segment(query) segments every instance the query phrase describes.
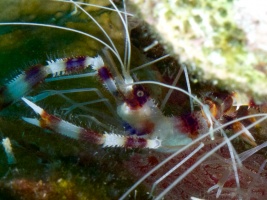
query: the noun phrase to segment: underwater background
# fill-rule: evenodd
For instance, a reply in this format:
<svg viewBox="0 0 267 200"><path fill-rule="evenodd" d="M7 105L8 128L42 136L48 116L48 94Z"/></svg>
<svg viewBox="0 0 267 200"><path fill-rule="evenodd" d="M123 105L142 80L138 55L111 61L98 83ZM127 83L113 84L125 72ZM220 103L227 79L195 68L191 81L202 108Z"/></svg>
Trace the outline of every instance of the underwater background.
<svg viewBox="0 0 267 200"><path fill-rule="evenodd" d="M16 164L8 164L7 158L3 148L0 149L0 199L82 199L117 199L141 177L153 167L168 156L152 150L128 150L120 148L108 148L73 140L28 124L23 121L20 117L36 117L35 113L25 105L21 100L0 111L0 139L8 137L11 141L16 160ZM5 85L23 71L33 65L40 64L45 65L47 61L59 58L83 55L94 56L100 54L104 46L93 39L73 32L46 27L23 25L0 25L0 86ZM89 127L102 133L108 129L94 122L94 117L114 132L124 130L119 119L110 117L111 113L102 102L86 106L87 112L80 109L72 109L73 104L60 95L56 91L81 88L97 88L116 110L116 102L96 76L84 78L46 82L37 87L28 96L39 95L43 91L52 90L57 94L36 103L50 113L83 127ZM8 1L0 0L0 22L25 22L49 24L76 29L89 33L109 44L107 39L102 32L90 18L69 3L37 0L16 0ZM143 48L152 43L154 39L148 32L147 28L138 20L129 21L129 31L131 32L132 52L131 67L135 67L164 55L163 47L158 45L149 52L143 53ZM121 21L117 13L105 9L89 6L83 6L105 30L114 42L122 57L124 56L125 34ZM171 84L179 68L177 61L170 58L134 73L141 80L153 80ZM198 181L199 174L194 174L173 190L165 199L176 199L178 194L188 198L193 195L213 199L216 193L215 191L209 197L206 193L210 185L203 189L199 187L202 183ZM152 183L174 164L188 155L192 148L169 163L167 167L152 175L150 179L138 187L127 199L152 199L149 195ZM177 92L172 94L164 111L165 116L178 115L190 112L189 98L185 95ZM209 83L200 83L191 75L193 93L200 97L211 92L223 92ZM66 94L67 98L77 102L89 102L100 98L95 92L78 92ZM161 102L168 90L157 86L148 86L156 102ZM159 191L163 190L176 178L189 168L193 163L184 166L181 171L162 183L158 188ZM248 150L251 146L239 140L232 142L239 153ZM266 154L263 150L253 161L255 172L259 169ZM89 3L111 7L109 1L95 1ZM257 141L262 144L267 138L264 134L257 134ZM177 86L186 89L185 79L181 78ZM263 133L267 130L263 125L260 129L255 129L256 133ZM250 109L251 113L257 113L257 109ZM244 108L243 115L249 115ZM121 3L116 1L118 6L122 7ZM219 174L224 168L218 168ZM267 171L265 166L263 174ZM86 72L91 72L89 68Z"/></svg>

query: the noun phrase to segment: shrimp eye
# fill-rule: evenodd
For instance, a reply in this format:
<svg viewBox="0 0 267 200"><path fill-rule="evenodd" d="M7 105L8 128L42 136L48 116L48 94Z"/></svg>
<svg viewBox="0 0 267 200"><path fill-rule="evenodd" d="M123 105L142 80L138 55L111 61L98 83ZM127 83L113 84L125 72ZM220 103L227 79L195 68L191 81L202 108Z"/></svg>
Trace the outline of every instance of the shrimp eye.
<svg viewBox="0 0 267 200"><path fill-rule="evenodd" d="M146 103L149 97L148 91L147 93L145 89L145 88L140 85L137 85L134 87L134 91L133 91L136 101L138 101L138 104L141 106Z"/></svg>
<svg viewBox="0 0 267 200"><path fill-rule="evenodd" d="M146 103L149 98L149 94L145 89L143 86L139 85L135 85L133 86L133 90L131 94L131 95L127 96L129 97L125 99L125 101L131 108L132 109L137 109L141 107Z"/></svg>
<svg viewBox="0 0 267 200"><path fill-rule="evenodd" d="M144 95L144 91L140 90L139 91L138 90L136 94L137 96L138 97L143 97Z"/></svg>

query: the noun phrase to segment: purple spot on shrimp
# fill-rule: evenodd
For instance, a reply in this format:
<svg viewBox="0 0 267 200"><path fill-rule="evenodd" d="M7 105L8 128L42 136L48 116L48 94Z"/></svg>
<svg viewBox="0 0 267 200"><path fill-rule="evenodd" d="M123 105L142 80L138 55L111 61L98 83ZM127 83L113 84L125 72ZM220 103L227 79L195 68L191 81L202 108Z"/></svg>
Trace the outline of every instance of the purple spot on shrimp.
<svg viewBox="0 0 267 200"><path fill-rule="evenodd" d="M72 58L68 58L66 62L66 71L67 73L76 72L84 69L89 66L85 66L85 62L86 58L85 56L80 56L78 57Z"/></svg>
<svg viewBox="0 0 267 200"><path fill-rule="evenodd" d="M123 124L123 128L124 127L126 132L127 132L131 135L135 135L139 136L147 134L145 132L139 131L135 129L129 124L126 122L124 122Z"/></svg>
<svg viewBox="0 0 267 200"><path fill-rule="evenodd" d="M27 82L31 88L35 86L41 82L45 79L47 74L45 72L42 65L37 65L33 66L29 69L26 71L25 72L25 82Z"/></svg>
<svg viewBox="0 0 267 200"><path fill-rule="evenodd" d="M140 106L144 105L147 101L149 97L149 93L147 92L143 86L139 85L135 85L134 88L134 95L135 97L138 101L140 105Z"/></svg>
<svg viewBox="0 0 267 200"><path fill-rule="evenodd" d="M177 129L183 131L181 132L186 133L190 135L188 136L194 138L198 136L199 132L198 131L200 127L199 126L199 122L196 116L193 116L195 115L191 113L191 114L182 115L182 116L177 119L180 119L181 121L181 123L179 123L180 124L179 127L176 127ZM177 124L178 126L178 122Z"/></svg>
<svg viewBox="0 0 267 200"><path fill-rule="evenodd" d="M98 69L98 73L99 77L103 80L101 81L106 81L108 79L112 78L112 76L109 70L104 66Z"/></svg>
<svg viewBox="0 0 267 200"><path fill-rule="evenodd" d="M149 98L149 94L145 89L143 86L139 85L134 85L133 88L133 92L129 96L125 98L125 102L129 105L132 110L134 110L138 109L144 105L148 100Z"/></svg>
<svg viewBox="0 0 267 200"><path fill-rule="evenodd" d="M126 132L127 132L131 135L132 135L136 134L136 130L131 127L130 124L129 124L126 122L124 122L123 125L124 128Z"/></svg>
<svg viewBox="0 0 267 200"><path fill-rule="evenodd" d="M130 148L145 148L147 144L147 140L144 138L138 138L138 137L136 138L130 137L126 139L125 143L125 147Z"/></svg>
<svg viewBox="0 0 267 200"><path fill-rule="evenodd" d="M104 140L103 135L96 132L92 130L88 129L82 129L82 131L80 133L80 140L82 140L89 143L99 144L103 144Z"/></svg>

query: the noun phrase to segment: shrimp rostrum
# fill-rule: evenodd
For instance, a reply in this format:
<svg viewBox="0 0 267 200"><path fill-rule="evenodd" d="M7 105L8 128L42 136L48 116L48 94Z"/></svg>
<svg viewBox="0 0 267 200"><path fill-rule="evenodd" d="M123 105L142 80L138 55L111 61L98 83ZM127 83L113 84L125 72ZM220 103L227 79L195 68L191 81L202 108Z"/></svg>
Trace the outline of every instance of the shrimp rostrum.
<svg viewBox="0 0 267 200"><path fill-rule="evenodd" d="M209 166L218 164L225 169L224 173L217 176L205 188L207 193L213 192L218 199L225 190L228 196L235 192L241 198L242 185L240 183L240 171L246 171L246 175L252 177L251 184L256 187L256 178L242 163L253 154L265 147L265 143L259 145L249 129L254 127L267 118L265 114L261 114L239 118L237 109L241 106L252 106L252 101L241 101L238 93L228 93L223 95L215 92L206 93L204 97L198 98L191 93L186 66L181 66L171 85L155 81L139 81L137 76L133 75L134 71L146 69L147 65L130 69L131 44L128 26L128 19L132 15L125 10L119 10L113 1L109 1L110 7L104 7L71 1L62 1L63 4L71 5L70 16L84 14L88 20L92 21L106 39L100 39L96 36L81 30L58 25L27 22L2 22L0 27L19 26L39 27L69 32L88 38L100 44L102 49L99 53L93 56L81 55L50 60L44 65L33 65L0 88L0 109L4 110L11 105L23 102L36 113L37 117L21 117L25 122L57 133L63 136L86 143L100 145L104 147L114 147L132 149L149 149L160 154L165 153L163 157L167 159L151 170L146 172L142 179L126 192L120 199L127 198L135 187L171 160L178 163L172 168L167 170L166 174L159 176L158 180L147 181L151 186L151 194L154 194L155 187L161 187L160 183L178 168L185 167L189 169L180 173L177 179L169 181L156 199L160 199L172 190L175 186L196 169L205 170L200 166ZM99 7L117 13L121 22L124 31L125 45L124 51L125 59L121 59L119 51L108 33L86 9L93 6ZM39 102L53 96L59 96L72 105L64 110L65 114L71 113L78 108L83 114L76 115L84 117L106 130L102 132L96 129L78 125L68 120L63 120L60 116L51 114L39 106ZM84 77L88 82L95 77L98 79L98 85L104 85L105 91L95 88L77 88L65 90L47 90L35 93L35 88L40 88L43 83L78 80ZM164 106L173 91L177 91L188 96L192 111L178 115L168 116L164 114ZM69 98L67 94L86 93L94 93L98 99L80 103ZM166 97L159 103L154 99L149 86L168 89ZM240 154L237 153L232 143L234 138L238 138L247 145L253 148ZM176 86L180 76L184 70L188 90ZM103 110L108 110L111 116L105 116L105 111L95 111L93 106L98 103L104 104ZM224 185L230 180L235 183L237 190L228 190ZM227 156L217 153L221 148L227 149ZM265 162L258 171L258 176L264 170ZM193 164L183 164L192 159ZM232 130L233 134L229 136L228 130ZM245 125L242 120L248 120ZM163 60L166 56L158 59ZM187 155L178 157L182 154ZM169 157L168 153L172 153Z"/></svg>

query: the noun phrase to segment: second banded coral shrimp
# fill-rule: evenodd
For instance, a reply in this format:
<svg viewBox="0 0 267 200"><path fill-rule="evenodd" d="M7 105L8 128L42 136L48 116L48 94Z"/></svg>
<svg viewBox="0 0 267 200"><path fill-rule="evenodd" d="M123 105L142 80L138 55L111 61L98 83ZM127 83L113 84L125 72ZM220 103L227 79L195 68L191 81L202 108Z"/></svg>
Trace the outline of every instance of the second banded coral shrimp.
<svg viewBox="0 0 267 200"><path fill-rule="evenodd" d="M101 1L103 7L99 8L87 3L34 1L38 6L38 13L34 13L34 8L30 11L31 15L22 15L24 22L0 23L4 33L11 37L12 46L17 45L26 51L36 59L56 54L63 54L57 49L63 49L64 54L75 54L64 59L55 59L46 65L36 65L24 71L12 81L5 81L1 90L1 106L6 107L1 114L1 134L15 140L13 144L17 165L24 161L33 160L32 165L42 169L43 177L33 167L13 169L3 175L2 180L9 184L1 184L8 189L12 188L14 194L24 195L29 198L33 190L43 195L63 195L55 187L70 196L75 194L77 198L88 198L93 194L100 199L125 199L164 198L168 199L211 198L239 198L264 196L265 164L260 154L255 158L256 152L263 148L265 143L258 145L248 130L266 118L265 114L255 115L255 120L244 123L232 108L234 96L230 95L216 99L204 97L201 101L176 85L182 70L166 85L158 80L164 81L163 71L157 70L153 71L145 65L144 72L132 67L134 60L126 56L134 57L135 51L131 54L127 16L131 15L125 11L119 11L113 2ZM241 149L237 153L231 141L240 135L242 144L244 138L254 148L247 150ZM187 114L183 114L180 107L191 107L181 103L182 97L184 101L194 101L196 110L191 112L189 108ZM45 130L36 128L21 121L22 116L26 122L49 129L62 135L46 134ZM126 192L130 182L129 176L144 177ZM37 40L38 45L23 47L16 43L23 38L28 44ZM93 143L111 147L107 150L99 148ZM32 150L29 160L20 158ZM31 170L37 175L33 178L25 175ZM87 146L87 150L81 153L80 143ZM246 162L250 157L254 158L254 166ZM142 193L148 186L151 196ZM20 62L22 53L18 52L11 57L18 56ZM126 52L125 63L120 56L124 54L118 52ZM96 55L102 48L106 49L100 56ZM167 110L174 107L180 111L172 112ZM22 130L18 131L14 124L20 125ZM9 66L20 66L9 61ZM99 188L100 194L95 194L95 188ZM143 183L142 187L135 188L139 183ZM87 119L91 124L90 128L86 123ZM229 130L236 134L229 136ZM70 154L77 158L72 161ZM126 151L124 147L135 149ZM132 60L131 68L127 63ZM48 11L54 14L46 16ZM31 107L37 114L31 113ZM254 116L245 116L248 120ZM159 163L158 167L148 171ZM176 152L170 155L167 151ZM94 175L101 172L102 176ZM25 12L30 12L28 6ZM140 78L146 81L136 81ZM32 90L33 85L39 85ZM168 101L168 95L173 93ZM121 147L112 151L116 146ZM84 186L79 188L82 181ZM138 53L139 60L143 60ZM67 136L75 140L68 140ZM5 74L1 79L9 75ZM185 98L185 94L191 98ZM113 59L108 60L112 55ZM91 14L96 18L91 18ZM153 81L149 81L151 76ZM34 36L30 32L34 32Z"/></svg>

